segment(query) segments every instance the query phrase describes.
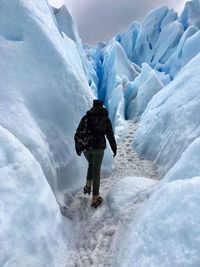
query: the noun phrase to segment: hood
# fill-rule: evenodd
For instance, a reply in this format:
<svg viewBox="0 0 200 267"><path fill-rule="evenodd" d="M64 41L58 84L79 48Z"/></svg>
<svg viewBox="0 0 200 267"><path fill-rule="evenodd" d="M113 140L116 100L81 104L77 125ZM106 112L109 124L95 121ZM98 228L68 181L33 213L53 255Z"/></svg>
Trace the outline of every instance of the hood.
<svg viewBox="0 0 200 267"><path fill-rule="evenodd" d="M103 107L95 107L91 108L89 111L88 110L86 114L89 116L104 116L108 117L108 111Z"/></svg>

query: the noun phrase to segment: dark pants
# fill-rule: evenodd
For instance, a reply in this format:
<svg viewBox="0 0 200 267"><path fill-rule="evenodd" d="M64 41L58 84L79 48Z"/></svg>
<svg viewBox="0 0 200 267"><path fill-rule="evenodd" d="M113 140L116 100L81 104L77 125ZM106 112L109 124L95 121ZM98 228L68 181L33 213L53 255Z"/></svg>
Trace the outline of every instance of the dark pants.
<svg viewBox="0 0 200 267"><path fill-rule="evenodd" d="M93 195L97 195L99 194L100 180L100 176L101 166L104 154L104 149L99 149L95 150L92 150L84 152L84 156L85 156L88 162L87 183L89 180L89 182L93 181Z"/></svg>

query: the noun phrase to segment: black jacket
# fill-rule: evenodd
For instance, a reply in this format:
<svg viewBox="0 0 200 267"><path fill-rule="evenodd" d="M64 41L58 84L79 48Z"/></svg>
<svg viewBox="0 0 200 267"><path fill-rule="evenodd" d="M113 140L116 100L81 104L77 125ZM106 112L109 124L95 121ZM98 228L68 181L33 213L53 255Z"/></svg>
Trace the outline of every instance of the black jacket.
<svg viewBox="0 0 200 267"><path fill-rule="evenodd" d="M117 149L116 141L115 140L112 127L111 122L108 116L108 112L105 108L101 107L94 107L88 111L85 116L83 116L76 131L74 138L75 140L75 145L79 147L80 151L86 151L94 149L105 149L106 147L106 141L105 136L106 136L112 149L113 153L116 153Z"/></svg>

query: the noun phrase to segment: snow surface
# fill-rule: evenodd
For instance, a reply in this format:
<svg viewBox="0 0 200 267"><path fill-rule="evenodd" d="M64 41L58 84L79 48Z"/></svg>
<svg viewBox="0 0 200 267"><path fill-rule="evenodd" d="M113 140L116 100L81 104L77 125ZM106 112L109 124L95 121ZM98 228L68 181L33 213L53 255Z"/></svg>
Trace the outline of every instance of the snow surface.
<svg viewBox="0 0 200 267"><path fill-rule="evenodd" d="M123 211L135 203L139 202L141 199L145 199L147 192L147 188L152 186L155 185L155 181L153 180L148 179L144 177L126 177L118 182L113 186L112 190L109 195L108 198L110 209L111 209L113 214L122 212Z"/></svg>

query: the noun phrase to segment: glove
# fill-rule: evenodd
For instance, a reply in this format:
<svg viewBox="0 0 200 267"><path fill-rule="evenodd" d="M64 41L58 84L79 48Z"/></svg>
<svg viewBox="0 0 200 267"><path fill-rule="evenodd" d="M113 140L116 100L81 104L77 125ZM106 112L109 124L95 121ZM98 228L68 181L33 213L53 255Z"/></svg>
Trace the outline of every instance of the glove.
<svg viewBox="0 0 200 267"><path fill-rule="evenodd" d="M82 152L80 149L79 145L77 144L76 143L75 149L78 156L81 156Z"/></svg>
<svg viewBox="0 0 200 267"><path fill-rule="evenodd" d="M117 155L117 151L114 151L113 153L113 157L115 157Z"/></svg>

